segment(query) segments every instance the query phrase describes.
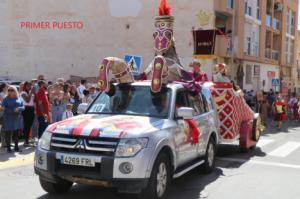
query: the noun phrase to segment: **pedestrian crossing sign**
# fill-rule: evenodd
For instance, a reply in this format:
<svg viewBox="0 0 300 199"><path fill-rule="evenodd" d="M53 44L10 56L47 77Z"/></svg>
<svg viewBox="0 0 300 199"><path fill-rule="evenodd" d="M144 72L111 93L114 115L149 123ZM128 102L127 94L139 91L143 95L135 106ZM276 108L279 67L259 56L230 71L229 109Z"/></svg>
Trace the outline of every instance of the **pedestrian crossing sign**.
<svg viewBox="0 0 300 199"><path fill-rule="evenodd" d="M141 66L142 62L142 58L140 56L126 55L124 57L125 62L130 66L130 71L131 69L132 74L136 76L140 74Z"/></svg>
<svg viewBox="0 0 300 199"><path fill-rule="evenodd" d="M272 86L280 86L280 79L278 78L273 78L272 81Z"/></svg>

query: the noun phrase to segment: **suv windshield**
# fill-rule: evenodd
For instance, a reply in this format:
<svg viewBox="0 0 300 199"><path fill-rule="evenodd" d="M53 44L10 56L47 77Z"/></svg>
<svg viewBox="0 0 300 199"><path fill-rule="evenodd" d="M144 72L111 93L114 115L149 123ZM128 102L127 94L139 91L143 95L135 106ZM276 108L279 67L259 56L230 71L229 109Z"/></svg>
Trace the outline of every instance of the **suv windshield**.
<svg viewBox="0 0 300 199"><path fill-rule="evenodd" d="M154 117L167 118L169 111L169 107L171 95L171 89L163 88L160 94L156 95L152 95L149 87L145 86L118 85L117 85L112 89L113 91L108 94L104 92L102 92L91 106L88 111L88 113L113 114L134 115Z"/></svg>

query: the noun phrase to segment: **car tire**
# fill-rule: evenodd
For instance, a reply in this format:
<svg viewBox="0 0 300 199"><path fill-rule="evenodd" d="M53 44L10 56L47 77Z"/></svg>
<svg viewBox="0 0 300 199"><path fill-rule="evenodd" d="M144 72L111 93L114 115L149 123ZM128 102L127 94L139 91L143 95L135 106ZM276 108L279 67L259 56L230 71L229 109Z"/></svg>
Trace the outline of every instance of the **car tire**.
<svg viewBox="0 0 300 199"><path fill-rule="evenodd" d="M139 196L140 199L165 199L167 196L168 191L171 179L171 166L168 155L165 153L160 153L156 160L152 169L151 175L146 189L143 190Z"/></svg>
<svg viewBox="0 0 300 199"><path fill-rule="evenodd" d="M65 180L59 179L57 183L54 183L46 181L41 178L40 179L40 184L43 189L50 194L63 194L68 192L71 188L73 184L74 183Z"/></svg>
<svg viewBox="0 0 300 199"><path fill-rule="evenodd" d="M210 138L207 147L205 156L204 161L205 161L201 168L204 173L210 173L214 170L215 166L216 149L216 144L215 140L211 137Z"/></svg>

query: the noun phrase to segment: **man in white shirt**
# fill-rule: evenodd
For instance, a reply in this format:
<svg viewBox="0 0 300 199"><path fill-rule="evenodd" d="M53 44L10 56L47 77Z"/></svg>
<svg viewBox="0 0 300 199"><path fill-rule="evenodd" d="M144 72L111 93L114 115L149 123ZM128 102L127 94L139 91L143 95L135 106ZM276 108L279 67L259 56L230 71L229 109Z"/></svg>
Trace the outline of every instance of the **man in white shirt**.
<svg viewBox="0 0 300 199"><path fill-rule="evenodd" d="M80 86L77 88L78 96L79 94L80 99L83 99L84 97L83 91L87 89L87 82L84 78L83 80L82 78Z"/></svg>

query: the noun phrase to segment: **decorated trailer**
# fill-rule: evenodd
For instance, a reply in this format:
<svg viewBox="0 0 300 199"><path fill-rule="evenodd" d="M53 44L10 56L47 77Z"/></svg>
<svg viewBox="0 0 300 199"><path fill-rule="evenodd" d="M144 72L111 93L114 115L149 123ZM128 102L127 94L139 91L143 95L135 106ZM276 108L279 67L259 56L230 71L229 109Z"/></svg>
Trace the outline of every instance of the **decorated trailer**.
<svg viewBox="0 0 300 199"><path fill-rule="evenodd" d="M215 102L216 102L219 119L220 123L219 127L219 131L220 143L233 143L237 141L239 142L240 148L242 151L246 151L251 148L255 147L258 141L263 130L263 128L259 114L254 112L246 103L243 96L243 92L241 90L235 91L231 83L222 83L218 82L212 83L213 82L208 82L203 85L208 85L211 90Z"/></svg>

